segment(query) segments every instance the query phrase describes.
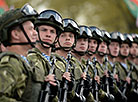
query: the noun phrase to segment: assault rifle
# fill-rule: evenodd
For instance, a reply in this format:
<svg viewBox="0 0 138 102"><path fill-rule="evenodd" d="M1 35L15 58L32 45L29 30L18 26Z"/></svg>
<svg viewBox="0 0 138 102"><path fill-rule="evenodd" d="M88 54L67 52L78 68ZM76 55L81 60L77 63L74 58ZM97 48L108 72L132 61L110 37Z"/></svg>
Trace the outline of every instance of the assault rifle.
<svg viewBox="0 0 138 102"><path fill-rule="evenodd" d="M105 74L105 89L108 95L110 93L109 88L109 83L108 78ZM107 71L108 74L108 65L107 67L108 58L106 54L104 58L105 64L105 69L103 70Z"/></svg>
<svg viewBox="0 0 138 102"><path fill-rule="evenodd" d="M128 82L126 80L123 87L123 94L125 95L127 88ZM131 65L130 69L127 75L127 77L130 77L131 74L133 70L133 67L135 66Z"/></svg>
<svg viewBox="0 0 138 102"><path fill-rule="evenodd" d="M95 83L94 82L95 88L95 102L99 102L98 95L98 84L96 80L94 81ZM94 79L97 75L97 70L96 66L97 60L95 56L93 59L94 74Z"/></svg>
<svg viewBox="0 0 138 102"><path fill-rule="evenodd" d="M63 87L60 91L59 95L59 99L58 102L67 102L67 98L68 86L68 81L65 79L63 86ZM70 51L67 55L67 60L66 71L64 72L68 72L70 65L71 55Z"/></svg>
<svg viewBox="0 0 138 102"><path fill-rule="evenodd" d="M45 85L44 83L45 87L45 89L40 91L40 95L39 102L49 102L49 100L51 93L50 85L51 87L51 85L48 81ZM54 55L52 62L52 66L49 72L49 74L53 74L53 72L55 68L55 65L56 59Z"/></svg>
<svg viewBox="0 0 138 102"><path fill-rule="evenodd" d="M86 100L86 99L83 94L84 90L84 80L83 78L80 82L79 86L77 87L76 94L77 97L82 98L80 100L81 102L85 102ZM88 59L87 62L86 67L84 71L84 73L86 73L87 74L90 63L90 59Z"/></svg>

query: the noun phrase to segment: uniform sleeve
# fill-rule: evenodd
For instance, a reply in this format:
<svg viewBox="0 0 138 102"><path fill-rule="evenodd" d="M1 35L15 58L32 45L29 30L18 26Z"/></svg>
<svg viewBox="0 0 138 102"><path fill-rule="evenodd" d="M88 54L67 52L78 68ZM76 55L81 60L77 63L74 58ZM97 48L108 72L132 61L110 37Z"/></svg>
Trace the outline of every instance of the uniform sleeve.
<svg viewBox="0 0 138 102"><path fill-rule="evenodd" d="M19 69L19 65L18 64L20 63L17 63L17 59L16 61L13 61L12 64L8 62L0 62L0 102L20 102L22 101L17 101L17 99L20 99L23 92L24 86L25 86L25 82L24 82L26 77L21 74L21 69Z"/></svg>

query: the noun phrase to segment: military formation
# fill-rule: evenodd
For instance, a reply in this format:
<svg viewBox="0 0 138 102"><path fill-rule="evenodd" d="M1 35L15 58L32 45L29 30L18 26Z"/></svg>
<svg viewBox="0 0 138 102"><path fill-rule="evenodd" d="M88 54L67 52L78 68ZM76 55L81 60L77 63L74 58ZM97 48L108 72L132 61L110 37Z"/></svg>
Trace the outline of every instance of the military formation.
<svg viewBox="0 0 138 102"><path fill-rule="evenodd" d="M79 25L77 22L70 18L63 18L57 11L53 10L45 10L39 13L32 7L28 4L26 4L21 8L17 9L13 9L5 12L0 18L0 102L131 102L137 102L138 98L138 34L123 34L119 32L114 32L110 33L97 27L93 26Z"/></svg>

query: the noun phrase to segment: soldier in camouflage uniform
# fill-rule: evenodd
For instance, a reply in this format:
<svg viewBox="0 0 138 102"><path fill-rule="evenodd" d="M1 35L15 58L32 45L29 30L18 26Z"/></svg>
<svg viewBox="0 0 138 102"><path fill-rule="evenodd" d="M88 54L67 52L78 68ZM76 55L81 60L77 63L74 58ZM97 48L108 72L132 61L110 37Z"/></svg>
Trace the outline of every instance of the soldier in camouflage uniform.
<svg viewBox="0 0 138 102"><path fill-rule="evenodd" d="M121 45L120 46L120 57L118 59L117 68L119 73L120 87L119 85L120 90L124 93L123 94L127 96L129 102L131 99L131 93L133 92L133 88L135 87L137 80L137 71L133 65L131 64L130 63L127 59L127 58L129 54L129 49L132 45L133 40L131 36L127 34L124 34L124 40L123 40Z"/></svg>
<svg viewBox="0 0 138 102"><path fill-rule="evenodd" d="M130 49L130 55L129 53L130 57L129 55L128 60L132 62L134 65L135 61L136 57L137 57L138 49L138 36L135 34L131 34L131 35L133 39L132 45Z"/></svg>
<svg viewBox="0 0 138 102"><path fill-rule="evenodd" d="M78 37L77 36L77 41L76 46L73 50L72 52L73 56L71 60L75 67L76 79L75 77L76 83L76 96L80 95L79 97L82 97L83 100L85 97L86 101L87 102L92 102L94 101L93 96L90 90L91 84L90 86L91 82L90 80L91 80L90 76L92 77L93 75L94 74L89 71L85 73L84 71L86 67L86 63L84 64L81 63L81 62L83 58L82 56L87 52L88 46L88 40L92 35L91 36L91 31L89 27L85 26L80 26L80 33ZM82 76L84 80L85 78L86 83L84 85L84 90L81 96L80 93L79 95L80 88L79 90L80 81L82 80ZM80 69L82 70L77 70L77 68Z"/></svg>
<svg viewBox="0 0 138 102"><path fill-rule="evenodd" d="M128 59L129 65L134 67L134 71L133 69L132 74L131 79L132 77L131 83L132 87L131 85L131 90L128 98L128 102L132 100L132 99L137 100L138 100L137 96L138 97L137 87L138 83L138 67L134 62L135 57L136 59L138 48L138 39L136 35L132 34L131 35L133 39L132 43L131 41L132 46L130 48L130 53Z"/></svg>
<svg viewBox="0 0 138 102"><path fill-rule="evenodd" d="M37 18L37 19L35 22L36 28L38 32L38 39L36 44L36 48L31 49L28 53L27 58L29 62L33 69L33 78L35 82L32 88L33 88L35 94L32 96L33 102L39 102L37 101L43 102L45 99L42 93L45 89L47 85L47 83L50 83L50 92L46 92L49 93L51 92L52 93L48 95L51 97L47 100L49 100L49 102L57 102L58 100L57 96L58 86L58 82L56 79L56 75L58 76L60 76L56 74L57 68L55 69L54 73L49 74L50 71L53 65L51 65L51 51L53 46L54 48L54 45L57 39L57 37L63 30L62 18L60 14L57 12L53 10L45 10L41 12Z"/></svg>
<svg viewBox="0 0 138 102"><path fill-rule="evenodd" d="M75 77L75 80L79 80L77 79L78 73L74 73L77 71L75 70L81 70L78 68L74 67L74 63L69 63L69 68L68 72L66 72L66 68L68 64L68 59L67 61L68 54L72 49L73 48L75 47L77 39L77 35L78 37L80 30L79 32L79 27L77 23L72 19L68 18L65 19L63 19L63 25L64 29L63 33L61 33L58 37L56 49L56 52L52 54L55 56L56 56L57 62L56 60L56 65L57 69L59 69L58 73L57 73L59 77L58 76L58 81L59 79L61 83L61 87L60 90L63 91L63 87L62 83L64 83L65 77L69 76L68 82L67 99L68 102L71 102L74 96L75 96L75 92L73 86L74 88L73 81ZM60 92L59 94L60 101L62 101L63 96L63 94L61 98L60 96L65 92ZM72 56L71 53L70 55ZM63 74L63 78L62 76Z"/></svg>
<svg viewBox="0 0 138 102"><path fill-rule="evenodd" d="M90 28L92 32L92 37L90 37L89 42L88 54L87 52L86 55L83 57L86 59L90 58L93 63L93 61L92 60L96 53L98 48L99 44L103 41L102 38L103 37L101 32L100 29L94 26L91 26ZM103 91L100 87L101 86L100 81L100 77L103 76L103 71L98 63L96 63L97 74L98 75L94 77L94 81L95 79L98 84L99 88L99 93L98 91L99 95L98 96L100 101L104 101L103 102L108 100L108 98L109 98L107 93ZM93 72L95 70L93 66L93 64L91 67L92 71L90 72ZM96 89L94 88L95 84L93 84L93 89ZM95 97L96 99L96 95L94 95ZM95 94L95 93L96 92L92 93ZM93 80L93 77L92 78Z"/></svg>
<svg viewBox="0 0 138 102"><path fill-rule="evenodd" d="M111 38L109 33L107 31L103 30L101 30L102 37L102 41L100 42L98 47L97 52L95 55L95 57L96 57L98 61L96 65L96 66L101 74L100 75L101 82L100 84L101 88L105 94L105 95L104 99L101 99L102 102L106 101L110 101L108 102L114 101L114 97L110 91L109 87L111 83L110 84L109 78L110 80L108 72L112 69L109 69L108 66L108 61L107 54L108 46L110 42L110 38ZM106 80L108 81L105 81Z"/></svg>
<svg viewBox="0 0 138 102"><path fill-rule="evenodd" d="M37 16L37 13L30 5L26 4L25 6L20 9L16 9L10 10L4 13L2 16L0 28L0 31L1 41L6 48L7 46L7 51L0 54L0 102L31 102L30 100L30 96L32 92L31 87L28 87L28 86L30 79L31 71L29 66L26 60L26 55L27 51L33 47L34 47L34 42L36 42L37 34L36 30L34 30L33 20L34 21L35 20L35 16Z"/></svg>
<svg viewBox="0 0 138 102"><path fill-rule="evenodd" d="M111 79L110 81L111 81L113 85L110 85L110 91L115 97L115 101L117 102L121 102L121 101L125 102L127 100L126 96L122 94L122 93L117 86L117 83L119 83L118 75L118 71L116 67L116 59L119 54L120 45L122 40L123 40L124 37L123 36L120 32L113 32L109 35L111 35L111 41L108 47L109 49L109 54L108 58L109 58L108 64L108 68L109 68L111 69L109 75Z"/></svg>
<svg viewBox="0 0 138 102"><path fill-rule="evenodd" d="M86 56L82 56L86 59L88 59L88 58L92 60L94 56L94 55L97 51L99 44L102 40L102 35L100 29L94 26L91 26L90 28L92 32L92 37L90 37L89 42L88 54L87 52L85 55Z"/></svg>

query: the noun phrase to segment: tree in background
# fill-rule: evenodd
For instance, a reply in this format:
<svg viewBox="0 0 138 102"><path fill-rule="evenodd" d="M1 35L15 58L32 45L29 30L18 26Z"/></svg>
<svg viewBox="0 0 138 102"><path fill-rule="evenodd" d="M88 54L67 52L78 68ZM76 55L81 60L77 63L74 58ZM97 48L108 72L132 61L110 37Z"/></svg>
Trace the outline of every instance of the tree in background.
<svg viewBox="0 0 138 102"><path fill-rule="evenodd" d="M130 12L128 8L129 8L125 1L137 1L135 0L34 0L6 0L9 6L13 5L15 8L23 6L24 4L28 2L35 8L40 12L41 11L45 9L54 9L61 13L61 14L63 17L64 18L72 18L78 22L78 24L82 25L86 25L90 26L93 25L99 27L100 29L104 29L110 32L116 31L120 31L122 33L137 33L138 31L137 27L136 26L136 18Z"/></svg>

